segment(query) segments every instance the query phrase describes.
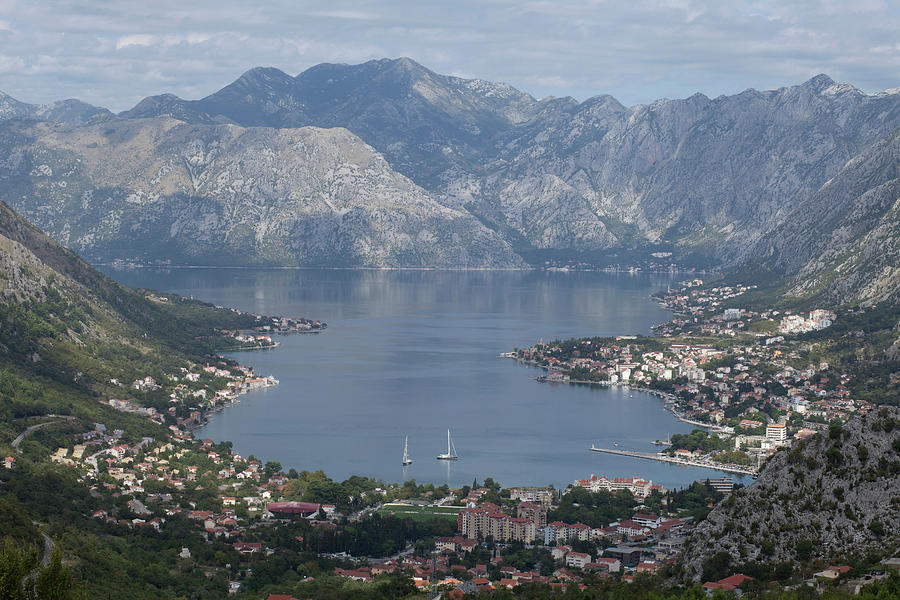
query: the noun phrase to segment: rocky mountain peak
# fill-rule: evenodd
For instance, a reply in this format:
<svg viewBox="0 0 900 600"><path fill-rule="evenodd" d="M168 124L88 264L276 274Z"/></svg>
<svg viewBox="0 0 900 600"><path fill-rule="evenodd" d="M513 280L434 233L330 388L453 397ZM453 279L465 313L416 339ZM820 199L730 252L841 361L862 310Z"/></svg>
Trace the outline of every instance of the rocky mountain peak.
<svg viewBox="0 0 900 600"><path fill-rule="evenodd" d="M236 80L227 86L222 91L236 88L250 94L257 93L266 93L281 92L292 87L295 82L294 78L279 69L272 67L255 67L245 72Z"/></svg>
<svg viewBox="0 0 900 600"><path fill-rule="evenodd" d="M835 84L834 80L825 74L818 74L799 86L802 88L813 91L816 93L820 93Z"/></svg>

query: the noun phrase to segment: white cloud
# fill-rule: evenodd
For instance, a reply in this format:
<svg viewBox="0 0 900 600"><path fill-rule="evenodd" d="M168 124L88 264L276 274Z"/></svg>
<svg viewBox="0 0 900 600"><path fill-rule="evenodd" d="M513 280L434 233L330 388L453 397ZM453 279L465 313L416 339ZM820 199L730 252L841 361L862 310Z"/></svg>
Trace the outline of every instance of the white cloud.
<svg viewBox="0 0 900 600"><path fill-rule="evenodd" d="M118 39L116 43L116 50L134 46L150 46L157 42L156 36L145 34L133 34L131 35L123 36Z"/></svg>

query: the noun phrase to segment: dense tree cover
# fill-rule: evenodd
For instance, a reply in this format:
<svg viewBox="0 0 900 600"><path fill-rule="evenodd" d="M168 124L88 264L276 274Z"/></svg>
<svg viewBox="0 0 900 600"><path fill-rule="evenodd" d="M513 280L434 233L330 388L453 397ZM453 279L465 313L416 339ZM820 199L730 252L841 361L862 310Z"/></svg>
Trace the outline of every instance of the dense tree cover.
<svg viewBox="0 0 900 600"><path fill-rule="evenodd" d="M635 507L641 503L646 510L658 513L665 511L685 516L704 517L712 507L725 496L709 486L695 481L691 486L680 490L672 490L663 495L653 492L641 502L637 501L629 490L620 490L615 493L603 491L593 493L586 489L578 487L572 488L562 496L558 507L548 514L548 521L558 520L569 523L581 522L592 527L606 527L609 523L631 517L636 511Z"/></svg>
<svg viewBox="0 0 900 600"><path fill-rule="evenodd" d="M615 493L604 491L594 493L584 488L578 487L573 487L562 496L558 507L548 513L548 521L562 521L568 523L583 523L592 527L606 527L611 522L628 518L634 513L634 508L637 503L629 490L619 490Z"/></svg>
<svg viewBox="0 0 900 600"><path fill-rule="evenodd" d="M286 499L335 505L342 512L354 511L388 501L415 498L428 498L435 500L448 496L450 491L448 485L419 484L413 479L406 482L401 486L389 485L380 480L355 475L342 482L336 482L329 478L322 470L297 472L293 469L282 493Z"/></svg>
<svg viewBox="0 0 900 600"><path fill-rule="evenodd" d="M711 487L699 482L694 482L685 489L671 490L664 495L653 493L644 500L644 504L650 509L658 513L664 510L684 516L693 516L699 518L705 517L714 505L718 504L724 497L723 493L717 491Z"/></svg>
<svg viewBox="0 0 900 600"><path fill-rule="evenodd" d="M70 569L62 565L60 552L56 549L52 552L46 567L40 565L37 552L31 547L21 545L18 540L8 537L0 545L0 600L74 600L76 594L74 581Z"/></svg>
<svg viewBox="0 0 900 600"><path fill-rule="evenodd" d="M609 375L605 372L599 371L595 371L587 367L581 366L576 366L566 372L570 379L578 381L583 381L600 382L609 380Z"/></svg>
<svg viewBox="0 0 900 600"><path fill-rule="evenodd" d="M376 513L361 521L345 523L338 529L324 528L315 529L308 534L306 544L309 551L330 553L343 552L356 556L382 557L401 551L409 541L454 535L456 528L455 522L444 518L437 518L425 520L401 519L390 515L384 516Z"/></svg>
<svg viewBox="0 0 900 600"><path fill-rule="evenodd" d="M371 582L366 583L327 574L319 574L308 579L298 581L296 576L290 577L295 581L269 585L260 591L266 593L291 593L294 597L327 600L391 600L410 597L418 597L415 586L409 576L401 574L380 575Z"/></svg>
<svg viewBox="0 0 900 600"><path fill-rule="evenodd" d="M713 456L713 460L722 463L735 464L748 466L756 464L755 462L747 453L740 450L728 450L723 452L718 453Z"/></svg>
<svg viewBox="0 0 900 600"><path fill-rule="evenodd" d="M545 547L538 546L526 548L520 543L514 543L508 545L503 553L504 565L513 566L522 571L528 571L535 570L539 571L542 576L547 576L551 575L554 569L554 562L550 551Z"/></svg>
<svg viewBox="0 0 900 600"><path fill-rule="evenodd" d="M705 452L725 451L731 449L731 445L728 441L723 440L716 436L710 435L703 429L695 429L689 434L673 434L671 437L671 447L666 450L670 453L677 449L683 449L691 451L698 450Z"/></svg>

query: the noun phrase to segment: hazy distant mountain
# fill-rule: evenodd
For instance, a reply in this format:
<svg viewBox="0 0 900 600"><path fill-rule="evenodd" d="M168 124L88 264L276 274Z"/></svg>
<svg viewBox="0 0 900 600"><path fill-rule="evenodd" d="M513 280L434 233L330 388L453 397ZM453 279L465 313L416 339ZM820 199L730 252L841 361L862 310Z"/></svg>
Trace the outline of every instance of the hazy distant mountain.
<svg viewBox="0 0 900 600"><path fill-rule="evenodd" d="M685 252L700 251L729 264L735 256L732 246L758 238L834 175L845 162L900 125L900 93L869 95L820 75L801 85L763 92L753 91L711 99L701 95L626 108L610 96L598 96L579 103L569 98L538 101L508 86L438 75L408 59L371 61L357 66L321 64L293 77L275 69L254 69L215 94L194 102L167 96L146 99L122 117L170 115L194 123L233 122L241 125L347 127L384 155L394 168L444 198L443 202L458 209L465 206L520 247L596 249L675 242Z"/></svg>
<svg viewBox="0 0 900 600"><path fill-rule="evenodd" d="M197 101L182 100L170 95L147 98L121 116L126 118L168 116L194 123L233 123L245 126L296 127L311 125L322 127L346 127L384 154L395 169L424 185L435 184L437 175L455 164L475 165L499 132L525 119L535 99L506 85L439 75L407 58L377 60L358 65L320 64L293 77L275 68L254 68L218 92Z"/></svg>
<svg viewBox="0 0 900 600"><path fill-rule="evenodd" d="M104 108L96 107L78 100L73 99L58 101L49 104L37 105L21 102L0 91L0 121L12 119L34 119L45 120L62 123L85 123L93 119L112 116L111 112Z"/></svg>
<svg viewBox="0 0 900 600"><path fill-rule="evenodd" d="M785 251L793 247L825 252L815 241L843 236L840 220L804 221L805 205L838 213L883 180L862 178L851 187L855 196L845 197L831 182L858 161L875 161L876 143L900 127L900 91L869 95L821 74L800 85L709 99L702 94L627 108L610 96L597 96L580 103L570 98L535 99L509 86L436 74L404 57L355 65L320 64L294 77L273 68L255 68L212 95L191 102L169 94L147 98L115 120L115 136L126 128L121 121L171 117L197 127L184 131L215 132L205 145L228 129L222 125L240 125L247 140L258 127L278 140L281 131L307 126L348 129L383 156L385 176L393 181L398 171L423 188L414 192L433 208L442 204L457 221L506 258L489 257L485 247L474 250L484 264L507 263L509 248L534 258L536 251L625 253L634 257L665 249L683 264L707 262L730 266L764 258L772 273L816 275L816 283L798 281L796 291L832 289L814 271L815 255ZM127 255L127 246L110 245L109 232L82 214L63 224L45 192L9 200L42 226L54 219L51 230L92 257L87 245L104 249L104 256ZM267 201L282 202L297 190L283 185L285 168L304 164L288 144L275 153L270 171L255 174L274 187ZM295 256L324 256L321 249L334 247L317 226L310 225ZM147 147L117 142L109 149L133 154L139 164L166 142L160 138ZM135 174L125 187L149 190L154 173ZM865 290L873 291L895 262L891 254L883 259L883 270ZM185 192L184 204L205 211L199 195ZM217 146L217 162L240 148ZM236 197L229 201L236 207L254 205L255 199ZM0 114L28 112L11 101ZM400 216L410 204L400 199L390 209ZM261 254L255 260L284 260L285 255ZM167 239L167 233L146 231L146 239ZM371 196L362 185L358 202L365 206ZM452 252L434 264L455 266ZM377 204L382 207L392 191L382 188ZM212 243L191 249L198 260ZM319 191L326 202L334 202L327 186ZM391 231L400 236L399 221L390 220ZM339 252L348 265L360 257ZM888 236L888 222L876 231ZM216 261L233 260L217 252ZM90 180L103 188L103 178Z"/></svg>
<svg viewBox="0 0 900 600"><path fill-rule="evenodd" d="M765 92L749 90L738 95L711 99L699 94L683 100L664 100L627 109L610 97L596 97L580 104L556 101L532 120L504 134L496 161L486 174L461 174L448 181L448 195L496 221L522 232L534 245L559 247L567 242L603 244L636 244L672 241L685 251L693 249L708 252L728 264L738 256L736 250L769 230L833 176L850 159L900 125L900 94L868 95L821 75L801 85ZM575 240L549 236L543 223L579 222L586 235ZM611 242L608 232L617 234Z"/></svg>
<svg viewBox="0 0 900 600"><path fill-rule="evenodd" d="M171 118L113 119L96 125L64 126L40 122L10 122L0 130L0 197L58 240L92 260L133 259L141 261L165 260L193 264L450 267L518 267L524 264L501 238L467 213L441 206L426 192L393 170L381 156L346 129L295 129L247 128L231 125L189 125Z"/></svg>

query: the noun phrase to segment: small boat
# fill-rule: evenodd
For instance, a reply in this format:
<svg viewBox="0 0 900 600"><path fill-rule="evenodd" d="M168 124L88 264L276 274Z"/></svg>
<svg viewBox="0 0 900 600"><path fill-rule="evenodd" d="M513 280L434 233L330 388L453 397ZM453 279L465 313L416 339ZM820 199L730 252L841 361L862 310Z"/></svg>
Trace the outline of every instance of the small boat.
<svg viewBox="0 0 900 600"><path fill-rule="evenodd" d="M409 458L408 451L408 436L406 436L403 455L402 464L404 466L410 465L413 461Z"/></svg>
<svg viewBox="0 0 900 600"><path fill-rule="evenodd" d="M437 455L436 459L441 460L457 460L458 458L457 453L456 455L455 447L452 442L450 434L450 430L448 428L448 445L447 452Z"/></svg>

